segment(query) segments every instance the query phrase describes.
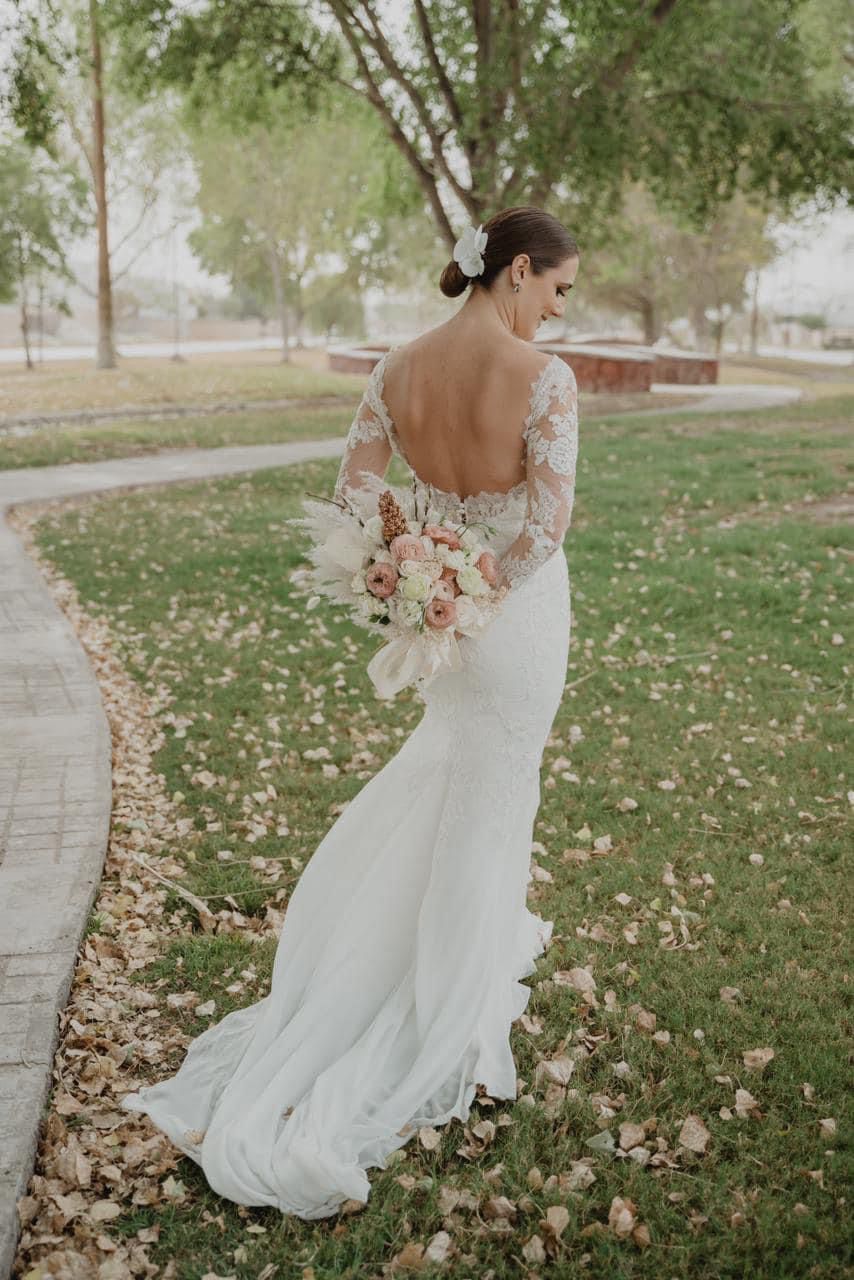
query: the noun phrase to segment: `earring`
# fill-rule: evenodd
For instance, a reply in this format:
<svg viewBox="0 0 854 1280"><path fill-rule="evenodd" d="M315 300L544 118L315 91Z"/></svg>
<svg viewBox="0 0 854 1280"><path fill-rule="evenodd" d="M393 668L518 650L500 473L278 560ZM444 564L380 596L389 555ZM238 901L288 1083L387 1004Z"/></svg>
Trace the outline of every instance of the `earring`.
<svg viewBox="0 0 854 1280"><path fill-rule="evenodd" d="M514 292L518 292L520 288L520 284L518 281L513 287Z"/></svg>

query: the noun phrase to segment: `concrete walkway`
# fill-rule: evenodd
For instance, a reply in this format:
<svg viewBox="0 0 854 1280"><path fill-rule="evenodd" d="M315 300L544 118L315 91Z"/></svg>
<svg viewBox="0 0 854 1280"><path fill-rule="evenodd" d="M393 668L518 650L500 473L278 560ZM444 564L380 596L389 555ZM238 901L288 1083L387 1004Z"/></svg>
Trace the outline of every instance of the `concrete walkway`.
<svg viewBox="0 0 854 1280"><path fill-rule="evenodd" d="M41 1122L51 1084L53 1058L58 1041L58 1015L67 1002L80 943L99 885L107 849L111 808L111 739L97 681L69 622L54 601L3 512L11 505L111 490L190 481L342 455L344 437L321 441L189 450L100 462L0 471L0 1278L9 1276L19 1235L16 1201L24 1195L33 1169ZM725 392L728 409L756 407L750 396L732 395L736 388L703 389L698 411L712 398L717 409ZM749 388L761 394L763 407L773 389L790 397L790 388Z"/></svg>
<svg viewBox="0 0 854 1280"><path fill-rule="evenodd" d="M642 410L630 416L658 416L664 413L680 414L691 413L713 413L762 409L794 403L804 398L801 388L778 384L739 384L685 385L652 383L650 391L657 394L696 395L696 404L685 404L668 409L660 407Z"/></svg>

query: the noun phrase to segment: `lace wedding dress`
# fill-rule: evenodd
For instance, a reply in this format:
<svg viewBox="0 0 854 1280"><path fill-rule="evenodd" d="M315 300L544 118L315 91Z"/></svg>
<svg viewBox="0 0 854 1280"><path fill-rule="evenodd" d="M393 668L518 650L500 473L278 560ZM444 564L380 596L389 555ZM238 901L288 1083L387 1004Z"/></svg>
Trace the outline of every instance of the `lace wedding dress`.
<svg viewBox="0 0 854 1280"><path fill-rule="evenodd" d="M275 958L270 994L254 1004L231 1013L192 1041L176 1075L124 1097L121 1107L148 1115L178 1148L198 1163L215 1192L245 1206L270 1206L308 1220L334 1214L346 1198L369 1199L367 1168L380 1166L421 1127L466 1119L479 1082L492 1098L516 1098L516 1069L509 1042L511 1023L526 1009L531 989L519 980L533 972L554 928L526 907L533 826L539 805L542 752L564 689L570 630L569 574L561 546L572 512L578 439L576 383L569 367L555 355L532 383L522 438L527 479L507 492L483 492L464 498L412 479L449 518L488 519L509 590L500 613L479 635L460 639L463 669L439 675L422 692L426 712L400 750L356 794L321 840L291 895ZM374 368L347 438L335 493L377 486L393 453L406 460L382 394L387 353Z"/></svg>

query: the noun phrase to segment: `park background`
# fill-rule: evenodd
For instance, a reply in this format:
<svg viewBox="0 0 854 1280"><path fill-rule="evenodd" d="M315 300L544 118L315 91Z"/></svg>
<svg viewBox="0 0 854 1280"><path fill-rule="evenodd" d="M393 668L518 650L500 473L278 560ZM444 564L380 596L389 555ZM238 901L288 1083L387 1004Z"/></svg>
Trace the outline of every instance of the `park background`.
<svg viewBox="0 0 854 1280"><path fill-rule="evenodd" d="M40 584L4 594L0 795L21 775L25 725L32 820L10 814L0 867L1 1039L0 1263L27 1280L260 1280L431 1274L459 1277L850 1277L849 951L844 909L854 791L844 769L851 691L852 150L851 9L840 0L507 2L284 3L280 0L0 0L0 500L6 583L36 564ZM305 543L286 525L306 491L331 492L344 436L375 355L454 313L436 286L458 232L510 203L538 203L564 220L582 245L581 270L562 324L544 325L537 340L576 353L587 343L711 355L715 384L583 391L576 503L567 542L574 627L565 697L544 755L529 899L556 927L512 1040L520 1077L516 1102L479 1098L468 1125L422 1130L372 1182L371 1200L317 1225L223 1202L162 1135L116 1109L123 1094L176 1069L193 1037L228 1011L264 996L290 892L325 830L420 718L415 696L379 704L364 673L372 645L340 619L312 612L291 575L305 563ZM70 690L109 723L109 735L67 744L65 762L102 822L88 833L52 809L50 714ZM73 919L73 947L49 941L57 874L40 833L68 830L63 867L85 848L97 873ZM43 677L50 604L69 624L56 684ZM335 368L332 352L365 351L365 367ZM230 448L236 474L205 474ZM25 967L32 951L52 957L44 972ZM8 953L16 900L20 955Z"/></svg>

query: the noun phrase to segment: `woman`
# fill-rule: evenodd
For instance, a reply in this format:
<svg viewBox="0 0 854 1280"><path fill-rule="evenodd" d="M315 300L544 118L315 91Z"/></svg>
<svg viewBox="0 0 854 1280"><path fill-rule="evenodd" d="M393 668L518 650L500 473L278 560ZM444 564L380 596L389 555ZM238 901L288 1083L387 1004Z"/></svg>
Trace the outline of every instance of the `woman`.
<svg viewBox="0 0 854 1280"><path fill-rule="evenodd" d="M240 1204L273 1206L307 1220L334 1214L346 1199L368 1200L367 1167L380 1166L422 1126L466 1119L478 1085L492 1098L516 1098L516 1073L508 1036L531 994L519 979L533 972L554 927L527 909L526 894L542 754L564 687L570 628L569 575L561 544L571 518L578 442L576 382L566 363L531 347L540 320L562 314L579 266L578 246L560 222L537 207L510 207L461 237L439 283L447 297L471 291L457 315L410 344L393 348L376 364L349 432L334 491L356 496L379 492L392 452L408 462L416 484L445 518L489 521L498 581L509 589L498 617L479 635L460 638L463 668L437 676L424 690L425 714L401 749L354 797L317 847L289 900L268 997L228 1015L193 1041L177 1075L122 1099L124 1109L147 1113L180 1149L200 1164L213 1190Z"/></svg>

